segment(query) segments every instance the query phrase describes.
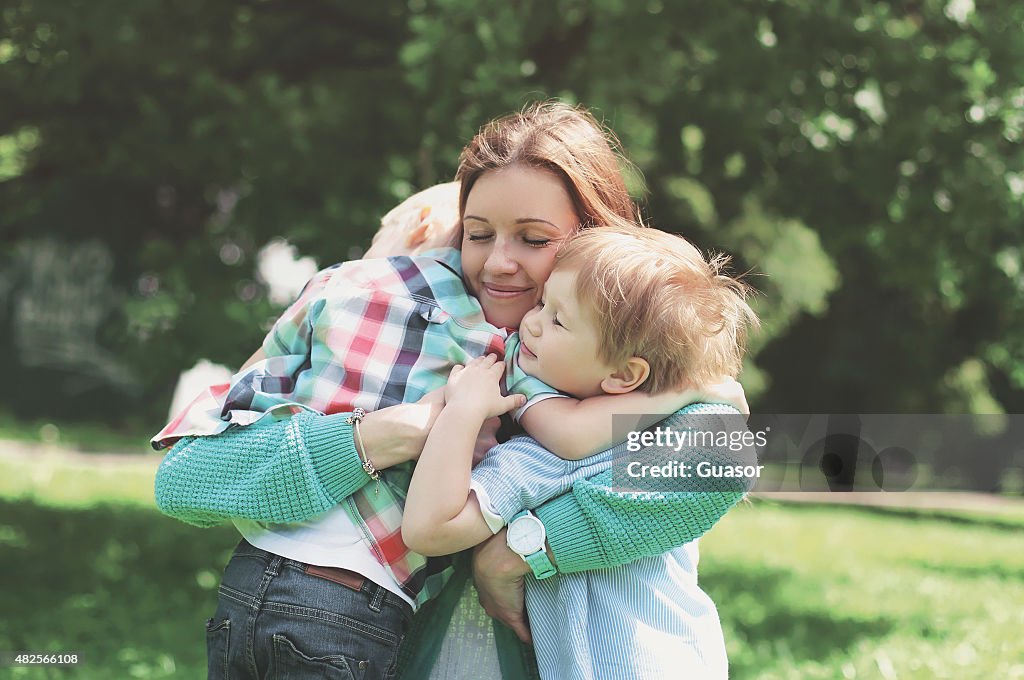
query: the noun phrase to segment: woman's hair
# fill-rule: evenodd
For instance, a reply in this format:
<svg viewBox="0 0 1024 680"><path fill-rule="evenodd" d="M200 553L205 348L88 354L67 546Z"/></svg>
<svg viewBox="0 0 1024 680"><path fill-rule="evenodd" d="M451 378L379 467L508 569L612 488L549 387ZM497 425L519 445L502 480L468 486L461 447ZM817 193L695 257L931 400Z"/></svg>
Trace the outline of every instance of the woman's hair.
<svg viewBox="0 0 1024 680"><path fill-rule="evenodd" d="M610 364L620 364L633 355L646 359L651 373L639 390L656 393L689 385L709 384L726 376L735 377L741 370L748 328L760 325L757 317L745 300L754 290L725 271L730 258L720 254L708 258L683 237L651 228L614 226L589 230L570 239L557 254L556 268L576 271L575 293L582 306L589 311L599 333L598 342L600 357Z"/></svg>
<svg viewBox="0 0 1024 680"><path fill-rule="evenodd" d="M582 108L552 101L531 104L521 112L507 115L487 123L462 151L456 178L461 184L459 200L459 216L463 215L469 194L476 181L486 172L518 165L550 171L561 179L571 198L582 228L622 224L638 224L639 215L635 204L629 196L623 177L623 169L629 162L616 151L618 141L612 132L603 128L589 112Z"/></svg>

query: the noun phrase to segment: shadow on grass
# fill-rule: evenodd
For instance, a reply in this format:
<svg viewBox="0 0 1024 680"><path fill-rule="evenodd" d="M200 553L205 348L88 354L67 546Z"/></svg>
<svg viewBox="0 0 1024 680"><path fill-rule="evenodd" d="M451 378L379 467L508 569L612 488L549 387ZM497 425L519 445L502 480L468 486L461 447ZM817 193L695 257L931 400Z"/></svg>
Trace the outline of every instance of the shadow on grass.
<svg viewBox="0 0 1024 680"><path fill-rule="evenodd" d="M208 530L194 529L145 508L101 505L86 509L60 509L37 505L30 501L0 500L0 570L6 581L0 595L0 649L15 650L78 652L83 657L73 674L77 678L156 677L203 677L205 673L205 646L204 621L214 609L220 573L238 539L235 530L229 526Z"/></svg>
<svg viewBox="0 0 1024 680"><path fill-rule="evenodd" d="M81 653L84 661L72 672L75 678L170 677L205 677L204 621L215 608L217 582L238 537L230 525L209 530L194 529L145 508L107 505L72 510L47 507L28 501L0 501L0 570L7 578L0 595L0 649ZM753 564L718 562L709 555L702 563L702 585L717 603L730 645L732 679L754 678L769 669L790 668L805 661L821 662L864 639L886 636L894 627L892 620L851 618L824 605L821 582ZM30 678L48 677L43 670Z"/></svg>
<svg viewBox="0 0 1024 680"><path fill-rule="evenodd" d="M789 669L804 662L823 662L851 648L863 639L885 637L899 624L883 617L869 619L849 617L829 606L819 594L819 584L787 571L758 566L716 562L709 559L701 562L701 585L716 603L730 646L730 678L741 680L758 677L766 671ZM734 652L738 641L741 650Z"/></svg>

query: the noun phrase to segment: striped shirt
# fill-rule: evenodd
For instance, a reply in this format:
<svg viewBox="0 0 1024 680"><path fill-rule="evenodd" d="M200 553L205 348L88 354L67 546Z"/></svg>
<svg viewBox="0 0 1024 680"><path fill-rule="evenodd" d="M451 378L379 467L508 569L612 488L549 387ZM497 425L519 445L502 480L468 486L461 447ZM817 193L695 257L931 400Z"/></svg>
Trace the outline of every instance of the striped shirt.
<svg viewBox="0 0 1024 680"><path fill-rule="evenodd" d="M727 660L722 630L715 605L697 583L698 548L696 539L681 547L616 567L564 574L537 581L532 575L526 579L526 601L539 670L544 680L658 680L672 678L726 680ZM494 530L523 509L531 509L571 489L574 482L608 472L622 446L576 461L564 460L551 453L530 437L517 437L492 449L472 472L472 483L488 521ZM681 415L735 414L735 410L717 405L697 404L682 409ZM689 493L695 505L701 504L709 493ZM695 451L691 454L717 458L716 452Z"/></svg>

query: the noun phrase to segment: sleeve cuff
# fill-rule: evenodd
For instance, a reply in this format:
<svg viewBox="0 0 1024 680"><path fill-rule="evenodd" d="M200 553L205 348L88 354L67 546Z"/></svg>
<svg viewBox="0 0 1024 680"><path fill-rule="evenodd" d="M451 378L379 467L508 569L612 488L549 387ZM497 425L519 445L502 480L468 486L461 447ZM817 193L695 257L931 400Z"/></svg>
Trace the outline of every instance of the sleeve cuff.
<svg viewBox="0 0 1024 680"><path fill-rule="evenodd" d="M571 492L551 500L533 511L544 524L547 540L560 573L570 573L607 567L611 560L606 556L604 547L599 540L591 522L582 513L579 505Z"/></svg>
<svg viewBox="0 0 1024 680"><path fill-rule="evenodd" d="M471 479L470 488L476 494L479 506L484 520L492 534L496 534L504 527L506 523L502 516L495 511L492 505L488 494L484 487Z"/></svg>
<svg viewBox="0 0 1024 680"><path fill-rule="evenodd" d="M531 407L542 401L552 398L568 398L569 395L567 395L555 392L545 392L534 396L527 401L528 402L515 411L513 415L513 420L517 423L519 422L523 414Z"/></svg>
<svg viewBox="0 0 1024 680"><path fill-rule="evenodd" d="M300 424L301 435L315 471L326 492L339 503L370 481L370 477L363 470L353 437L352 426L346 422L349 412L331 415L299 414L294 418L304 418L305 422Z"/></svg>

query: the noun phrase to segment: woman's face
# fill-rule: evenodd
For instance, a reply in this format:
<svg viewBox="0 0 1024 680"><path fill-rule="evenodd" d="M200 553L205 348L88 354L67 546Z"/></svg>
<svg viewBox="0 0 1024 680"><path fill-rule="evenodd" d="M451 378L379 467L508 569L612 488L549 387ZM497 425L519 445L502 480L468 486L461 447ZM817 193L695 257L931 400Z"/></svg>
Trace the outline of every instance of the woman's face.
<svg viewBox="0 0 1024 680"><path fill-rule="evenodd" d="M517 328L525 315L540 299L543 286L553 268L556 251L561 242L575 231L579 221L566 188L554 173L526 166L516 165L504 169L485 172L474 184L468 196L463 217L462 266L469 291L478 298L488 321L499 327Z"/></svg>

